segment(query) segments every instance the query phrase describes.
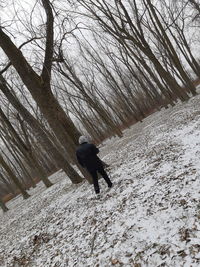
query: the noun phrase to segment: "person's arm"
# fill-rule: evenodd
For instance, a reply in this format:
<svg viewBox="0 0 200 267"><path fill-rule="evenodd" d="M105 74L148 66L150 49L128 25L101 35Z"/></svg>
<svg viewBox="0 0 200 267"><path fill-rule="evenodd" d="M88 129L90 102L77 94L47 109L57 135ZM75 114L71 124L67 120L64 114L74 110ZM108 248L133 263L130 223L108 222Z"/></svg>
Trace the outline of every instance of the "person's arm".
<svg viewBox="0 0 200 267"><path fill-rule="evenodd" d="M94 153L97 154L99 153L99 149L94 145L92 144L93 147L92 148ZM109 165L108 164L101 160L102 163L105 168L109 167Z"/></svg>
<svg viewBox="0 0 200 267"><path fill-rule="evenodd" d="M99 149L93 144L91 144L91 147L94 153L97 154L99 153Z"/></svg>

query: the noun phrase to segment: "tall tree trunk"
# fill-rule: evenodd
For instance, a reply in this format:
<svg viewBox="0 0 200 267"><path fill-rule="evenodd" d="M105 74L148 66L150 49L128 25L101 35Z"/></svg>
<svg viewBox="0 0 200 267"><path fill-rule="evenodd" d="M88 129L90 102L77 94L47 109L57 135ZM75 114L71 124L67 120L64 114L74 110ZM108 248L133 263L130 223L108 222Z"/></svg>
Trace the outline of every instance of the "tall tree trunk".
<svg viewBox="0 0 200 267"><path fill-rule="evenodd" d="M6 186L8 190L8 192L13 193L11 194L15 195L15 190L13 186L13 184L9 183L11 182L7 180L4 176L2 172L0 172L0 177L3 182Z"/></svg>
<svg viewBox="0 0 200 267"><path fill-rule="evenodd" d="M4 202L0 199L0 206L5 213L6 211L7 213L8 209Z"/></svg>
<svg viewBox="0 0 200 267"><path fill-rule="evenodd" d="M26 199L31 196L28 194L19 180L15 175L9 166L3 158L1 154L0 157L0 163L5 170L8 174L9 177L17 187L20 191L23 196L24 199Z"/></svg>
<svg viewBox="0 0 200 267"><path fill-rule="evenodd" d="M146 6L151 13L155 21L154 26L155 24L155 28L158 33L163 40L163 46L166 51L168 51L168 55L172 61L175 67L180 74L180 75L185 83L188 87L188 88L192 93L194 95L196 94L196 90L192 82L185 71L179 59L174 47L169 38L164 28L163 27L162 23L161 23L157 14L155 8L152 3L151 0L146 0L147 3ZM160 33L161 31L161 35Z"/></svg>
<svg viewBox="0 0 200 267"><path fill-rule="evenodd" d="M90 179L83 169L79 166L75 154L76 146L78 143L78 139L81 134L79 132L74 125L70 118L67 117L64 111L51 91L50 82L46 82L42 75L41 78L32 68L26 60L19 49L18 49L7 35L0 29L0 45L10 60L17 71L22 80L27 87L34 99L38 105L42 113L48 122L53 131L60 142L65 148L68 154L72 160L78 167L84 176L88 179Z"/></svg>
<svg viewBox="0 0 200 267"><path fill-rule="evenodd" d="M10 122L7 118L3 112L1 108L0 109L0 116L3 120L4 124L5 123L13 137L14 137L14 140L19 149L28 160L29 161L29 165L33 167L37 174L40 179L42 180L46 187L50 187L52 184L51 182L46 175L43 169L38 162L38 161L34 154L27 146L20 137L13 127Z"/></svg>
<svg viewBox="0 0 200 267"><path fill-rule="evenodd" d="M10 91L8 87L4 78L0 75L0 89L5 95L9 101L18 112L34 131L36 137L39 141L43 147L50 155L53 159L55 161L56 165L63 169L63 170L72 182L73 183L78 183L82 181L82 179L79 175L71 166L64 157L59 151L53 144L45 132L40 124L32 115L19 101Z"/></svg>

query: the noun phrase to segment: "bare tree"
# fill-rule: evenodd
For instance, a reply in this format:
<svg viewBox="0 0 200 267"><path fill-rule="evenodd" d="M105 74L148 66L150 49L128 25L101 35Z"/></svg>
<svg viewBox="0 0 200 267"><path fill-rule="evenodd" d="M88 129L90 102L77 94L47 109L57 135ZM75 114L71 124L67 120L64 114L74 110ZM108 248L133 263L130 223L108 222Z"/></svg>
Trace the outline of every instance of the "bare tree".
<svg viewBox="0 0 200 267"><path fill-rule="evenodd" d="M64 111L58 101L52 93L50 81L51 81L51 74L53 54L54 42L54 34L53 30L54 20L51 4L48 0L41 0L47 17L46 28L46 42L44 60L42 71L41 75L38 75L27 61L20 50L16 46L2 28L0 26L0 45L3 50L18 73L24 83L30 92L32 96L38 105L42 113L48 122L61 144L65 147L67 152L69 156L73 162L77 163L75 155L75 151L78 140L80 134L73 123L71 119L67 117ZM85 175L85 171L78 165L82 173Z"/></svg>
<svg viewBox="0 0 200 267"><path fill-rule="evenodd" d="M143 66L146 68L148 60L153 65L160 79L164 81L171 90L173 92L183 101L188 99L188 96L185 90L183 90L171 73L167 70L164 67L158 59L153 50L153 46L148 41L148 35L145 31L145 25L144 15L148 13L154 27L154 31L163 35L161 40L164 40L165 48L168 52L172 60L174 65L178 70L181 76L189 87L190 91L195 94L195 89L183 68L171 42L161 23L155 8L150 0L142 0L145 10L140 13L137 1L129 2L129 9L121 0L117 1L113 1L109 4L104 0L99 0L95 1L91 0L87 1L81 0L77 1L88 10L92 17L98 22L101 27L127 49L135 58L134 50L137 48L141 53L142 58L148 59Z"/></svg>
<svg viewBox="0 0 200 267"><path fill-rule="evenodd" d="M29 163L29 165L33 167L33 168L37 173L38 177L43 181L46 186L46 187L50 187L52 184L46 175L43 168L42 167L38 162L38 161L30 145L29 148L16 131L8 119L5 115L1 108L0 109L0 116L2 120L2 121L9 130L13 137L13 141L14 141L16 145L24 156L28 159Z"/></svg>
<svg viewBox="0 0 200 267"><path fill-rule="evenodd" d="M0 164L4 169L7 173L9 177L20 191L23 196L24 199L27 199L30 195L27 193L22 184L19 180L15 175L13 171L4 159L2 155L0 153Z"/></svg>
<svg viewBox="0 0 200 267"><path fill-rule="evenodd" d="M41 125L31 114L20 102L10 91L8 86L5 80L1 75L0 78L0 89L5 95L13 106L17 111L29 125L33 130L36 138L41 144L45 150L51 157L53 161L55 161L58 166L59 167L63 169L68 176L72 183L76 183L83 180L82 179L81 177L80 177L66 160L56 147L51 141Z"/></svg>

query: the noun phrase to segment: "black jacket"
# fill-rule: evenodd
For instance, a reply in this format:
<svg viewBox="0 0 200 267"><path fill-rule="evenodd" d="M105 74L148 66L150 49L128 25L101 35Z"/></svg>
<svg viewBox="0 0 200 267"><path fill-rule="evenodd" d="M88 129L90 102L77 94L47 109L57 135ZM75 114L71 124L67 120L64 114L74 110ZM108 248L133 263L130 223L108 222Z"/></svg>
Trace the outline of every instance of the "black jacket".
<svg viewBox="0 0 200 267"><path fill-rule="evenodd" d="M77 148L76 153L77 159L79 163L82 167L87 168L88 171L93 171L98 169L99 168L103 167L103 165L101 161L98 157L97 154L99 153L99 149L93 144L83 143Z"/></svg>

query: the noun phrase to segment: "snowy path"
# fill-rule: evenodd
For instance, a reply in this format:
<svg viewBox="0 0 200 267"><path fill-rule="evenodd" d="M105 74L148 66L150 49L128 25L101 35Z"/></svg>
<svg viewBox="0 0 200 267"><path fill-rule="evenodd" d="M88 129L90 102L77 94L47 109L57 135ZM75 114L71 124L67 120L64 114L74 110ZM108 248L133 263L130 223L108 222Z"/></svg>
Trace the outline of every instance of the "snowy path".
<svg viewBox="0 0 200 267"><path fill-rule="evenodd" d="M71 185L62 172L53 175L51 179L55 184L50 188L46 190L42 184L30 192L32 197L25 201L20 197L8 202L9 212L5 214L0 213L0 267L19 267L23 266L32 267L70 267L74 266L81 267L94 266L98 267L119 266L133 267L148 266L178 266L200 266L200 163L200 96L190 99L187 103L179 104L172 108L153 114L140 123L125 131L123 139L113 138L105 143L101 149L101 157L113 166L110 172L111 177L114 182L114 186L109 192L101 178L100 183L103 195L100 200L96 200L93 192L93 188L86 183L79 185Z"/></svg>

